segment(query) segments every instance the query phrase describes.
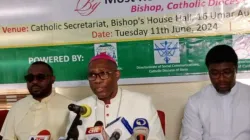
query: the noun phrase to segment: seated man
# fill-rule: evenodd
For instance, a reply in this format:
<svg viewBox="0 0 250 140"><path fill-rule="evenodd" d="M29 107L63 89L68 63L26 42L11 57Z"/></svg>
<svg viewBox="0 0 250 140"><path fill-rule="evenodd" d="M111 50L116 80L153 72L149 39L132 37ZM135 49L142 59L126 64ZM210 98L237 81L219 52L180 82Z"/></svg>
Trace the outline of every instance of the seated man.
<svg viewBox="0 0 250 140"><path fill-rule="evenodd" d="M55 81L55 77L53 74L53 70L49 64L42 62L35 62L28 68L28 74L24 77L27 83L27 87L31 95L25 98L20 100L12 107L7 116L1 131L1 136L3 136L3 140L27 140L32 135L37 135L40 131L44 130L48 130L51 135L51 140L58 140L59 137L64 136L66 129L66 123L69 116L68 105L73 102L61 95L55 93L52 89L52 85Z"/></svg>
<svg viewBox="0 0 250 140"><path fill-rule="evenodd" d="M151 98L147 96L140 93L132 92L123 89L118 87L118 80L120 77L120 72L117 68L116 62L113 58L109 56L104 53L99 54L91 59L88 68L88 78L90 86L92 90L95 95L88 97L76 103L79 105L85 104L90 106L93 110L91 115L87 118L81 118L84 125L78 126L79 136L79 140L85 139L85 134L86 128L94 126L95 122L99 121L99 120L103 122L104 128L109 123L113 121L119 117L124 117L132 127L135 119L140 118L144 118L148 120L150 132L148 138L150 140L165 140L163 132L157 112L152 102ZM68 128L71 126L73 120L76 115L74 113L70 113L70 122Z"/></svg>
<svg viewBox="0 0 250 140"><path fill-rule="evenodd" d="M236 82L236 74L238 66L238 59L236 54L234 50L230 46L224 45L219 45L212 48L208 53L206 57L206 64L212 85L209 85L197 93L190 97L186 106L184 114L184 118L182 124L182 133L181 140L250 140L250 87L242 83Z"/></svg>

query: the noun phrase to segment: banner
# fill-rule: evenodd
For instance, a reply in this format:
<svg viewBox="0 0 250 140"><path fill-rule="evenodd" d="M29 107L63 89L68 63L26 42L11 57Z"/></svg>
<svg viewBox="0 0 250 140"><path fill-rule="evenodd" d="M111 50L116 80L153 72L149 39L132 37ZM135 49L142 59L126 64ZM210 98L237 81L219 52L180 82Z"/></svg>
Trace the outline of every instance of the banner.
<svg viewBox="0 0 250 140"><path fill-rule="evenodd" d="M43 0L31 1L25 0L21 1L17 0L1 0L0 5L1 34L0 43L1 47L17 47L37 46L51 44L73 44L77 43L81 44L90 43L111 42L124 41L167 38L177 38L195 36L206 36L250 32L250 10L249 6L250 0L163 0L74 0Z"/></svg>
<svg viewBox="0 0 250 140"><path fill-rule="evenodd" d="M225 44L233 46L240 60L239 63L239 73L243 73L242 78L248 78L250 77L248 73L244 74L244 73L249 71L250 65L250 49L249 44L250 35L245 34L243 35L233 35L193 38L168 39L160 40L139 41L127 42L108 43L77 45L72 45L37 47L22 48L2 49L0 52L0 63L1 67L0 72L1 79L0 80L1 87L6 88L12 88L14 83L24 83L24 77L30 64L36 61L44 61L50 64L53 68L56 76L57 82L56 86L74 86L87 85L87 67L91 57L104 51L116 59L121 73L121 77L120 84L156 83L171 82L179 82L190 81L207 80L207 69L204 62L207 51L212 47L218 44ZM15 87L19 86L23 87L24 84L15 85Z"/></svg>
<svg viewBox="0 0 250 140"><path fill-rule="evenodd" d="M43 0L31 1L25 0L21 1L17 0L0 0L0 59L1 63L0 76L0 88L17 88L25 86L24 76L30 64L36 61L45 61L53 66L57 79L56 86L72 86L87 85L86 75L88 63L91 57L101 52L105 52L116 59L122 74L120 84L131 84L152 83L198 81L208 79L207 74L207 70L204 64L205 55L209 49L215 45L222 44L227 44L233 47L236 51L240 59L239 66L240 77L248 78L247 74L250 66L250 34L250 0L148 0Z"/></svg>

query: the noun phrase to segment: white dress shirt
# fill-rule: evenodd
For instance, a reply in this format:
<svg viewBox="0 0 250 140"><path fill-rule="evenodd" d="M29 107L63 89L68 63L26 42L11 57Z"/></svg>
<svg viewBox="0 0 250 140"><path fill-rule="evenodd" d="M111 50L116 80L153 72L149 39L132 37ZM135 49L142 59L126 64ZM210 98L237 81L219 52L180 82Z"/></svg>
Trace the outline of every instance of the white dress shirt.
<svg viewBox="0 0 250 140"><path fill-rule="evenodd" d="M185 109L184 116L182 123L182 133L181 140L250 140L250 87L241 83L237 82L229 94L223 95L219 94L212 85L207 86L199 92L189 98L188 102Z"/></svg>
<svg viewBox="0 0 250 140"><path fill-rule="evenodd" d="M115 98L111 99L110 104L106 104L102 101L100 100L94 95L84 99L76 103L76 104L81 105L85 104L91 107L92 109L92 114L87 118L81 118L83 125L79 126L78 125L79 137L78 139L81 140L85 139L85 134L86 128L91 127L93 127L96 121L101 121L103 122L105 126L109 123L113 121L118 117L123 117L128 121L132 128L135 120L135 119L140 118L144 118L148 120L149 124L149 128L150 130L148 140L165 140L163 132L157 112L152 102L150 97L142 94L125 90L119 88L118 92ZM71 126L72 122L76 115L75 113L70 113L70 122L68 126L68 130L70 126Z"/></svg>
<svg viewBox="0 0 250 140"><path fill-rule="evenodd" d="M29 96L19 101L12 107L7 116L1 131L1 136L3 136L3 140L27 140L32 135L37 135L40 131L44 130L48 130L51 134L51 140L58 140L59 137L64 136L65 133L69 115L68 106L72 101L61 95L52 92L49 96L45 98L40 102L36 100L31 96Z"/></svg>

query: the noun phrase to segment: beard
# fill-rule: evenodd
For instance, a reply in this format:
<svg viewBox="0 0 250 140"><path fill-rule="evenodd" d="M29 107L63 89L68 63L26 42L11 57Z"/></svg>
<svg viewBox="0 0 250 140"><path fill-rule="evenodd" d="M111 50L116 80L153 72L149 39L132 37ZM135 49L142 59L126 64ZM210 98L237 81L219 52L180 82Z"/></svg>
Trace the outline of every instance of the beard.
<svg viewBox="0 0 250 140"><path fill-rule="evenodd" d="M30 89L29 87L29 91L33 98L36 99L42 99L50 95L52 90L52 86L45 88L43 88L37 85L33 85Z"/></svg>

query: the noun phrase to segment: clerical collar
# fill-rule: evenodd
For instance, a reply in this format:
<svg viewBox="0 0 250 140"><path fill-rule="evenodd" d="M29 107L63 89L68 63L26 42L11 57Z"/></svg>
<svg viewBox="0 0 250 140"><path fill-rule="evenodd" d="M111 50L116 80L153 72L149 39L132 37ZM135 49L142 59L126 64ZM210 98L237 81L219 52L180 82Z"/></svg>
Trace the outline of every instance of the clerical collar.
<svg viewBox="0 0 250 140"><path fill-rule="evenodd" d="M31 96L32 100L31 104L32 102L32 104L45 103L49 102L50 99L56 94L54 90L52 90L50 95L42 99L40 103L39 101L35 99Z"/></svg>
<svg viewBox="0 0 250 140"><path fill-rule="evenodd" d="M47 104L51 99L54 95L55 96L56 93L52 90L51 94L49 96L42 99L41 102L40 102L32 97L31 95L30 99L31 97L31 102L29 103L30 109L31 111L35 111L40 110L44 108L47 108L48 106L48 104Z"/></svg>
<svg viewBox="0 0 250 140"><path fill-rule="evenodd" d="M122 89L118 88L118 90L116 96L110 100L110 104L113 103L118 102L117 110L116 114L116 118L118 118L120 114L120 110L122 102ZM94 106L95 110L95 118L97 122L98 118L97 113L98 107L98 105L96 104L101 103L99 104L104 105L106 104L101 100L99 100L96 96L96 103L95 108ZM104 108L104 119L103 117L104 122L104 126L108 125L107 124L106 120L105 107Z"/></svg>
<svg viewBox="0 0 250 140"><path fill-rule="evenodd" d="M221 94L216 91L217 95L222 96L228 96L226 95L230 96L234 96L238 90L238 84L237 81L229 93L225 94Z"/></svg>
<svg viewBox="0 0 250 140"><path fill-rule="evenodd" d="M120 100L121 96L121 89L118 87L117 93L115 97L110 100L110 102L103 103L105 102L101 100L96 97L97 98L97 102L103 104L110 104Z"/></svg>

